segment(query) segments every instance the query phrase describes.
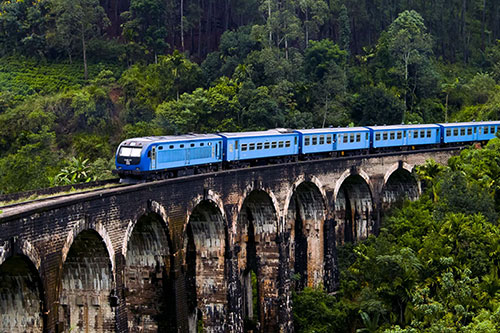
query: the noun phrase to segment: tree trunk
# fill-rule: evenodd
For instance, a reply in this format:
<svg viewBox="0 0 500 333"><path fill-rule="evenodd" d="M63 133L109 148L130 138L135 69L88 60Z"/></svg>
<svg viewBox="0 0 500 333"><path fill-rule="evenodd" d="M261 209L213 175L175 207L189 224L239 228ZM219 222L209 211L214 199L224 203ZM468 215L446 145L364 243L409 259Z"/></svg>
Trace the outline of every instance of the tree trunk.
<svg viewBox="0 0 500 333"><path fill-rule="evenodd" d="M83 58L84 64L84 77L85 81L88 80L88 72L87 63L86 50L86 46L84 30L83 23L82 25L81 35L82 41Z"/></svg>
<svg viewBox="0 0 500 333"><path fill-rule="evenodd" d="M183 20L184 0L180 0L180 26L181 34L180 32L181 42L181 48L183 52L184 50L184 25Z"/></svg>
<svg viewBox="0 0 500 333"><path fill-rule="evenodd" d="M481 25L481 49L484 53L485 47L485 24L486 4L486 0L483 0L482 20Z"/></svg>
<svg viewBox="0 0 500 333"><path fill-rule="evenodd" d="M308 46L309 37L308 20L309 20L308 13L308 8L306 8L305 15L305 20L304 24L305 28L305 48L309 47Z"/></svg>
<svg viewBox="0 0 500 333"><path fill-rule="evenodd" d="M267 23L269 31L269 45L271 48L272 44L272 28L270 23L271 21L271 0L268 0L268 21Z"/></svg>

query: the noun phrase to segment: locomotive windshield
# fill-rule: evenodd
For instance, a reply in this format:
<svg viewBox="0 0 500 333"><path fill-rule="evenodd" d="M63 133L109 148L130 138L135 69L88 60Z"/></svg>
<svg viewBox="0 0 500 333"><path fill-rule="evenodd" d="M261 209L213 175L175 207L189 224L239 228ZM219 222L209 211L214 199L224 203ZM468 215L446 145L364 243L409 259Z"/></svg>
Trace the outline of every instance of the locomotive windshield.
<svg viewBox="0 0 500 333"><path fill-rule="evenodd" d="M136 147L138 148L132 147L121 147L121 148L119 152L119 156L126 157L140 157L142 149L142 147Z"/></svg>

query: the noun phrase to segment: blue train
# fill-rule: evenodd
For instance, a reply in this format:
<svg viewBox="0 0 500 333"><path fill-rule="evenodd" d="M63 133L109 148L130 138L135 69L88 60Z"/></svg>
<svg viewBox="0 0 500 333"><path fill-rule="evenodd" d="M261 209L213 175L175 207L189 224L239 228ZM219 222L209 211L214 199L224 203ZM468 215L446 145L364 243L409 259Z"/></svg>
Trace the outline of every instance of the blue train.
<svg viewBox="0 0 500 333"><path fill-rule="evenodd" d="M500 121L450 123L332 128L294 130L288 129L276 129L264 131L208 134L193 134L174 136L162 136L134 138L123 141L119 146L116 153L116 173L123 179L160 179L233 168L325 157L373 153L384 151L413 149L451 145L461 145L473 142L484 142L494 137L496 132L500 130Z"/></svg>

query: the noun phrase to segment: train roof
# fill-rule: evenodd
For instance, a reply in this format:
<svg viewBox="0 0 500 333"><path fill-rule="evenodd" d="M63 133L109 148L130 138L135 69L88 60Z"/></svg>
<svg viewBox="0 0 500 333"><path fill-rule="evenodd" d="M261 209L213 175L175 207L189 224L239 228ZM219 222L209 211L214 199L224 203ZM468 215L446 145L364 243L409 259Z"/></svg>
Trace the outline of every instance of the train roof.
<svg viewBox="0 0 500 333"><path fill-rule="evenodd" d="M436 124L417 124L413 125L394 125L374 126L368 126L366 127L375 131L386 130L406 130L421 129L438 128L440 127Z"/></svg>
<svg viewBox="0 0 500 333"><path fill-rule="evenodd" d="M231 138L243 138L248 137L269 136L294 135L296 135L296 134L293 130L289 129L283 129L279 128L281 129L274 129L263 131L241 132L227 132L217 133L220 135L224 137Z"/></svg>
<svg viewBox="0 0 500 333"><path fill-rule="evenodd" d="M310 129L306 129L294 130L297 132L303 134L314 134L329 133L350 132L364 132L368 131L368 129L364 127L339 127L335 128L326 128Z"/></svg>
<svg viewBox="0 0 500 333"><path fill-rule="evenodd" d="M128 142L140 142L144 144L160 142L173 142L186 141L210 139L221 139L221 137L217 135L213 134L186 134L184 135L158 136L141 137L135 138L131 138L123 141L122 144L126 144Z"/></svg>
<svg viewBox="0 0 500 333"><path fill-rule="evenodd" d="M447 123L441 123L437 124L440 125L444 127L448 127L465 126L477 126L496 125L500 125L500 121L481 121L479 122L467 122Z"/></svg>

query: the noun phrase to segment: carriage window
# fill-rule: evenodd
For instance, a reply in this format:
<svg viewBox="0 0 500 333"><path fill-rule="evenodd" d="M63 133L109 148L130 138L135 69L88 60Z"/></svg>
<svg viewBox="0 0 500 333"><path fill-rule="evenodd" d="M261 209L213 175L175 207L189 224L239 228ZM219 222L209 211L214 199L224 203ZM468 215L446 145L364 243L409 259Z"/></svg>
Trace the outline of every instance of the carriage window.
<svg viewBox="0 0 500 333"><path fill-rule="evenodd" d="M314 136L312 138L312 145L317 145L317 138L318 137Z"/></svg>
<svg viewBox="0 0 500 333"><path fill-rule="evenodd" d="M238 150L238 146L239 140L235 140L235 150Z"/></svg>
<svg viewBox="0 0 500 333"><path fill-rule="evenodd" d="M247 151L247 144L242 144L241 147L241 151Z"/></svg>
<svg viewBox="0 0 500 333"><path fill-rule="evenodd" d="M322 145L324 144L324 135L320 135L319 140L319 144Z"/></svg>
<svg viewBox="0 0 500 333"><path fill-rule="evenodd" d="M491 126L493 127L490 127L490 134L494 134L495 132L495 127Z"/></svg>
<svg viewBox="0 0 500 333"><path fill-rule="evenodd" d="M397 139L402 139L402 133L403 132L399 131L397 133Z"/></svg>
<svg viewBox="0 0 500 333"><path fill-rule="evenodd" d="M421 130L420 132L420 136L421 138L425 138L425 130Z"/></svg>
<svg viewBox="0 0 500 333"><path fill-rule="evenodd" d="M465 128L461 128L460 131L460 135L463 136L465 135Z"/></svg>
<svg viewBox="0 0 500 333"><path fill-rule="evenodd" d="M291 146L291 142L290 141L286 141L285 143L285 147L290 147Z"/></svg>
<svg viewBox="0 0 500 333"><path fill-rule="evenodd" d="M476 126L475 128L474 126L474 134L476 134L477 130Z"/></svg>
<svg viewBox="0 0 500 333"><path fill-rule="evenodd" d="M360 142L361 140L361 134L357 133L359 134L356 134L356 142Z"/></svg>
<svg viewBox="0 0 500 333"><path fill-rule="evenodd" d="M208 142L207 145L210 146L213 144L210 142Z"/></svg>
<svg viewBox="0 0 500 333"><path fill-rule="evenodd" d="M343 143L347 143L348 141L348 135L347 134L343 134Z"/></svg>
<svg viewBox="0 0 500 333"><path fill-rule="evenodd" d="M191 142L190 147L194 147L195 145L196 144L192 143Z"/></svg>
<svg viewBox="0 0 500 333"><path fill-rule="evenodd" d="M420 131L416 130L414 132L414 138L418 138L419 136L419 132Z"/></svg>
<svg viewBox="0 0 500 333"><path fill-rule="evenodd" d="M307 135L304 139L304 145L308 146L309 144L310 146L310 137L308 136Z"/></svg>
<svg viewBox="0 0 500 333"><path fill-rule="evenodd" d="M184 144L182 144L178 147L183 148L184 148Z"/></svg>
<svg viewBox="0 0 500 333"><path fill-rule="evenodd" d="M394 132L390 132L390 140L394 140L395 138L395 133Z"/></svg>
<svg viewBox="0 0 500 333"><path fill-rule="evenodd" d="M264 149L269 149L270 147L270 142L265 142L264 145Z"/></svg>
<svg viewBox="0 0 500 333"><path fill-rule="evenodd" d="M163 150L163 146L158 146L158 150Z"/></svg>
<svg viewBox="0 0 500 333"><path fill-rule="evenodd" d="M467 135L472 135L472 128L467 128Z"/></svg>
<svg viewBox="0 0 500 333"><path fill-rule="evenodd" d="M249 146L249 150L255 150L255 143L250 143Z"/></svg>
<svg viewBox="0 0 500 333"><path fill-rule="evenodd" d="M331 144L332 142L331 135L327 135L326 139L326 143L328 144Z"/></svg>
<svg viewBox="0 0 500 333"><path fill-rule="evenodd" d="M205 145L204 144L203 142L201 143L200 144L201 147Z"/></svg>
<svg viewBox="0 0 500 333"><path fill-rule="evenodd" d="M389 133L385 132L383 134L383 140L387 140L388 138L388 134Z"/></svg>
<svg viewBox="0 0 500 333"><path fill-rule="evenodd" d="M271 145L272 150L273 149L277 148L277 142L272 142Z"/></svg>
<svg viewBox="0 0 500 333"><path fill-rule="evenodd" d="M349 142L354 142L354 134L350 134L350 138Z"/></svg>
<svg viewBox="0 0 500 333"><path fill-rule="evenodd" d="M451 129L447 129L446 132L446 136L451 136Z"/></svg>
<svg viewBox="0 0 500 333"><path fill-rule="evenodd" d="M381 136L380 133L376 133L375 138L375 140L378 140L376 141L380 140Z"/></svg>
<svg viewBox="0 0 500 333"><path fill-rule="evenodd" d="M257 143L257 149L260 150L263 148L263 143Z"/></svg>
<svg viewBox="0 0 500 333"><path fill-rule="evenodd" d="M279 148L283 148L284 144L284 142L283 141L279 141L278 146Z"/></svg>
<svg viewBox="0 0 500 333"><path fill-rule="evenodd" d="M430 138L431 136L431 130L427 130L427 138Z"/></svg>

